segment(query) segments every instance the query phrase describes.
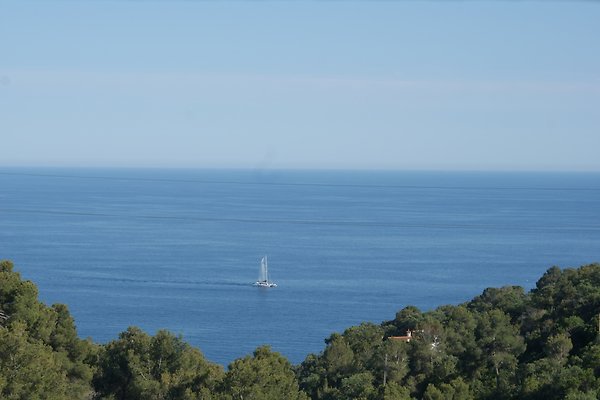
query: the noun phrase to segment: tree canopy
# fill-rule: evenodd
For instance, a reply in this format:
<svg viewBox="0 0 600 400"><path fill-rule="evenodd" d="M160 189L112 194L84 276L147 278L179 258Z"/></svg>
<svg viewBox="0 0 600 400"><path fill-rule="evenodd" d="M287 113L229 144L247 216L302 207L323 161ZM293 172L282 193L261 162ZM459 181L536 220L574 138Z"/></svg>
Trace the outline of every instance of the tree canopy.
<svg viewBox="0 0 600 400"><path fill-rule="evenodd" d="M445 305L429 311L422 311L413 306L406 306L397 312L394 319L380 324L363 323L329 335L320 354L309 354L300 365L293 366L285 357L266 346L258 347L253 354L234 360L226 369L205 359L201 352L170 332L162 330L152 336L132 326L108 344L100 345L78 337L73 319L65 305L56 304L49 307L39 301L37 288L32 282L23 280L10 261L0 261L0 398L41 400L84 399L128 400L145 399L168 400L308 400L384 400L565 399L598 399L600 395L600 264L589 264L576 269L551 267L528 294L518 285L487 289L470 301L457 305Z"/></svg>

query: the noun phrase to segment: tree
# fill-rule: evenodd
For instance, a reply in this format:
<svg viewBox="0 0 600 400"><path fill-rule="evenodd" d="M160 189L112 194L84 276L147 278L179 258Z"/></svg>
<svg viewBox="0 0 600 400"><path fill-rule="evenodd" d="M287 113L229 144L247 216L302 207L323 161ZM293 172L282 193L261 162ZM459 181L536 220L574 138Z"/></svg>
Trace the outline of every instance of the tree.
<svg viewBox="0 0 600 400"><path fill-rule="evenodd" d="M207 399L215 389L223 374L219 367L209 364L198 350L191 347L180 338L166 331L159 331L153 338L135 327L131 327L119 335L119 339L109 343L99 357L98 370L93 380L94 387L100 398L114 398L123 400L152 399L162 400L175 399Z"/></svg>
<svg viewBox="0 0 600 400"><path fill-rule="evenodd" d="M369 372L361 372L342 379L340 387L341 398L357 400L371 400L376 394L375 388L373 385L373 375Z"/></svg>
<svg viewBox="0 0 600 400"><path fill-rule="evenodd" d="M545 350L547 356L552 358L561 364L565 363L569 354L573 347L572 343L568 335L563 333L562 333L549 337L546 343Z"/></svg>
<svg viewBox="0 0 600 400"><path fill-rule="evenodd" d="M469 308L482 312L494 309L498 309L509 315L514 323L522 314L526 307L529 300L522 287L518 286L506 286L501 288L488 288L484 290L482 294L474 298L469 304Z"/></svg>
<svg viewBox="0 0 600 400"><path fill-rule="evenodd" d="M44 387L45 380L35 381L38 372L46 376L54 376L56 380L56 387L48 388L42 396L51 396L61 390L66 390L71 399L85 398L89 395L92 369L87 360L93 346L89 343L78 338L74 323L66 306L58 304L48 307L38 300L38 288L31 282L22 280L20 274L13 270L14 266L10 261L0 261L0 309L3 315L2 328L7 341L15 346L12 355L9 351L9 364L20 357L21 362L36 353L40 358L39 366L43 366L46 371L23 365L18 371L22 375L26 371L32 375L28 378L32 383L22 387L24 398L35 398L40 387ZM15 389L14 382L18 382L19 377L15 375L5 383ZM66 380L64 389L59 376L64 376ZM13 374L17 372L7 370L7 373Z"/></svg>
<svg viewBox="0 0 600 400"><path fill-rule="evenodd" d="M431 384L427 387L423 397L424 400L473 400L474 398L467 384L460 378L459 378L447 383L443 383L438 386Z"/></svg>
<svg viewBox="0 0 600 400"><path fill-rule="evenodd" d="M421 311L415 306L408 306L397 312L394 320L389 322L388 324L393 326L396 330L391 334L396 335L404 335L407 330L414 330L423 318Z"/></svg>
<svg viewBox="0 0 600 400"><path fill-rule="evenodd" d="M29 342L25 324L21 322L14 323L11 329L0 328L0 398L8 400L18 400L22 399L35 400L61 400L71 398L82 398L71 392L71 388L65 371L61 369L51 348L38 342Z"/></svg>
<svg viewBox="0 0 600 400"><path fill-rule="evenodd" d="M299 383L299 387L313 399L321 399L328 390L327 372L325 364L322 358L314 354L309 354L306 358L297 368L297 375Z"/></svg>
<svg viewBox="0 0 600 400"><path fill-rule="evenodd" d="M222 390L227 399L236 400L304 400L309 398L299 388L293 369L289 361L278 353L274 352L267 346L262 346L255 350L252 357L248 356L238 359L231 363L223 381Z"/></svg>
<svg viewBox="0 0 600 400"><path fill-rule="evenodd" d="M400 384L409 371L409 359L408 352L409 344L405 342L391 339L387 339L378 350L377 359L377 367L375 370L382 378L382 383L384 386L390 383L395 383Z"/></svg>
<svg viewBox="0 0 600 400"><path fill-rule="evenodd" d="M576 269L549 268L531 293L525 295L520 287L489 288L470 302L457 306L445 306L423 313L414 307L407 307L398 312L395 320L378 325L366 323L346 329L343 334L335 333L325 340L326 346L322 353L309 355L302 364L294 368L287 359L265 346L257 348L253 355L232 361L227 372L205 360L199 351L165 330L151 336L134 327L120 334L118 339L102 346L78 338L73 319L65 305L46 306L38 300L36 287L32 282L23 281L10 262L0 260L0 399L66 400L95 398L109 400L252 400L308 400L307 393L314 400L407 400L418 399L435 400L512 399L535 400L588 400L600 396L600 339L598 315L600 308L600 264L592 264ZM404 335L408 328L414 331L410 342L383 338L390 335ZM94 369L93 386L95 392L91 392L90 379Z"/></svg>
<svg viewBox="0 0 600 400"><path fill-rule="evenodd" d="M410 395L410 390L407 388L393 382L391 382L385 386L383 393L383 400L414 400Z"/></svg>
<svg viewBox="0 0 600 400"><path fill-rule="evenodd" d="M327 373L327 378L331 386L337 386L343 378L348 376L358 371L357 366L354 361L354 352L343 336L337 334L333 334L328 341L327 346L324 352L323 357Z"/></svg>
<svg viewBox="0 0 600 400"><path fill-rule="evenodd" d="M366 368L371 369L376 361L375 358L377 350L383 343L384 331L382 327L372 323L361 323L360 325L346 329L343 334L344 341L351 347L354 358L354 365L357 371L361 371Z"/></svg>
<svg viewBox="0 0 600 400"><path fill-rule="evenodd" d="M489 368L481 370L481 375L483 386L480 386L480 394L484 396L493 396L497 398L510 398L516 391L516 375L518 364L518 358L525 350L524 340L519 334L518 327L511 325L509 316L497 309L482 313L479 317L478 325L476 334L478 345L483 351L483 361Z"/></svg>

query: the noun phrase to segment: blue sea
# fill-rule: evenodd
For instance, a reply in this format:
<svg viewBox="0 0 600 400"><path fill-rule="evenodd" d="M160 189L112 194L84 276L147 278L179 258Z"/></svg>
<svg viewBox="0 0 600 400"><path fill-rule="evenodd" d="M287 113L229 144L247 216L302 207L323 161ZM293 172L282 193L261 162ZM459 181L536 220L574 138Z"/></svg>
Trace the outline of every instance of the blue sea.
<svg viewBox="0 0 600 400"><path fill-rule="evenodd" d="M546 269L554 265L565 267L600 261L600 173L403 172L223 170L2 168L0 172L0 258L12 259L24 277L37 283L43 302L68 304L81 335L103 343L114 339L131 324L153 333L163 328L182 335L185 340L201 349L208 359L224 365L266 343L298 364L310 353L322 351L325 337L363 321L376 322L393 319L397 311L410 304L427 311L443 304L457 304L473 298L485 288L516 284L531 289ZM252 286L258 275L261 256L268 255L270 274L279 287L265 290Z"/></svg>

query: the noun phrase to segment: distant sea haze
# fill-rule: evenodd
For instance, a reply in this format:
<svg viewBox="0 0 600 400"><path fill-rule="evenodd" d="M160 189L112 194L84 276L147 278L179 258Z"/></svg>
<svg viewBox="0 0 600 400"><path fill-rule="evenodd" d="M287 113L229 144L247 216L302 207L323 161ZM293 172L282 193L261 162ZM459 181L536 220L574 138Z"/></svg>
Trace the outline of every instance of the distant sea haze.
<svg viewBox="0 0 600 400"><path fill-rule="evenodd" d="M225 364L254 350L259 345L268 344L294 362L301 362L309 352L321 352L326 336L364 321L379 322L392 319L398 310L410 304L424 309L467 301L487 287L518 284L530 289L545 270L553 265L565 267L600 261L600 173L522 173L301 171L4 168L0 170L0 258L12 259L23 276L39 285L41 298L48 303L66 303L74 316L80 335L107 343L132 324L153 333L162 327L183 335L184 339L202 350L210 360ZM268 255L270 277L279 287L268 289L254 287L262 255Z"/></svg>

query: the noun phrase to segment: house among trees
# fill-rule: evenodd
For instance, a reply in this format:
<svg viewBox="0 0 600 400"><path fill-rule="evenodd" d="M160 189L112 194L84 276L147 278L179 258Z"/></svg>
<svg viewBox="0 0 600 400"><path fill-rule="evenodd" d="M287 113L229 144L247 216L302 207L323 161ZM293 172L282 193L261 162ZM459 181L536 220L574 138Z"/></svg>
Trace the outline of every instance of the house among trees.
<svg viewBox="0 0 600 400"><path fill-rule="evenodd" d="M406 336L392 336L388 337L388 339L393 340L402 341L407 343L411 341L413 337L412 336L412 332L409 328L406 333Z"/></svg>

